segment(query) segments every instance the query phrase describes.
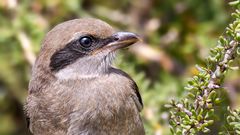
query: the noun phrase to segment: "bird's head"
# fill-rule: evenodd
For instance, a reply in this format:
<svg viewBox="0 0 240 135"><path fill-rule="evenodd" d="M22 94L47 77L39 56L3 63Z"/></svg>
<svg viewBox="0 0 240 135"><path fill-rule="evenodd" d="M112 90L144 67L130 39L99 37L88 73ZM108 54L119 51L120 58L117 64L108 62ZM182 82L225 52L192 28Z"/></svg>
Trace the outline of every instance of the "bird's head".
<svg viewBox="0 0 240 135"><path fill-rule="evenodd" d="M101 20L93 19L75 19L60 24L55 27L49 32L47 34L43 42L42 46L41 51L35 65L35 68L43 68L54 74L57 77L61 79L69 79L79 77L93 77L102 74L106 73L110 67L112 59L114 56L114 52L118 49L126 47L138 41L139 37L135 34L128 32L114 32L113 28L109 25Z"/></svg>

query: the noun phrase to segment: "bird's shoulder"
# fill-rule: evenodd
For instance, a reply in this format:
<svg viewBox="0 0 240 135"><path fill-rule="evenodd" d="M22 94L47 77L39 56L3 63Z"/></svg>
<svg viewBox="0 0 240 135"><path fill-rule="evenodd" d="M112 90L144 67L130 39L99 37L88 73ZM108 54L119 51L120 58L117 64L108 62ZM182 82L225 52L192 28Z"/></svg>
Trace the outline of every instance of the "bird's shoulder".
<svg viewBox="0 0 240 135"><path fill-rule="evenodd" d="M114 74L114 76L119 76L116 78L120 77L123 78L127 81L134 93L133 98L137 106L139 111L141 111L143 107L143 104L142 99L140 94L139 89L135 81L125 72L119 69L115 68L111 68L110 72ZM119 83L121 83L120 81Z"/></svg>

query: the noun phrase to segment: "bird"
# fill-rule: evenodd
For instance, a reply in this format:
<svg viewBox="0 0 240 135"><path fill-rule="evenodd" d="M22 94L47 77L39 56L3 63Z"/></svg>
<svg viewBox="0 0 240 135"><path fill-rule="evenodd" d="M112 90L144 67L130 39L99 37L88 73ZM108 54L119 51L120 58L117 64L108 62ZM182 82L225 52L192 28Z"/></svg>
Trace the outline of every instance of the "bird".
<svg viewBox="0 0 240 135"><path fill-rule="evenodd" d="M139 35L131 32L122 32L114 30L109 24L99 19L89 18L81 18L66 21L57 25L46 34L41 44L41 48L36 60L32 68L32 73L28 88L28 93L24 107L29 124L29 129L32 134L37 135L144 135L145 131L140 113L143 108L143 102L137 85L131 77L123 71L111 65L116 55L117 50L127 47L137 42L141 39Z"/></svg>

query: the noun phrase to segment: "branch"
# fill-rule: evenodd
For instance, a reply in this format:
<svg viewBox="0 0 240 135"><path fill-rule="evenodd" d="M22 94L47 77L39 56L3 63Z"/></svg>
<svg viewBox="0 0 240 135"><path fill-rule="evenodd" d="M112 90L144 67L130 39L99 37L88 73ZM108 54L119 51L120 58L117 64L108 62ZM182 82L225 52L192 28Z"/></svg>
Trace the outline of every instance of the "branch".
<svg viewBox="0 0 240 135"><path fill-rule="evenodd" d="M170 120L171 130L173 134L178 134L193 135L198 133L196 132L210 132L210 129L207 128L214 123L214 107L220 103L220 95L217 95L217 91L222 88L223 81L225 78L225 73L230 69L235 69L229 65L235 59L237 55L240 55L239 49L240 35L240 11L236 10L232 15L235 19L233 23L229 24L229 27L227 27L224 37L220 36L217 46L210 51L210 55L207 59L206 67L197 66L198 74L191 79L185 89L188 90L188 95L183 100L179 101L172 100L170 104L166 105L166 107L171 108L171 118ZM234 3L240 5L240 0Z"/></svg>
<svg viewBox="0 0 240 135"><path fill-rule="evenodd" d="M29 64L32 65L34 64L36 57L34 53L33 52L30 41L26 34L23 32L21 31L17 33L17 37L20 42L20 44L24 52L24 55Z"/></svg>

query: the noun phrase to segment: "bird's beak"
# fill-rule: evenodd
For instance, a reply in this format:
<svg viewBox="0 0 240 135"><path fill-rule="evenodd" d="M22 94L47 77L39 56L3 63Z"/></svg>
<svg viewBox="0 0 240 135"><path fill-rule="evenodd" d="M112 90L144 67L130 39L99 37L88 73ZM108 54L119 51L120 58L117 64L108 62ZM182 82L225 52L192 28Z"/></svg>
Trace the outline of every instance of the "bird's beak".
<svg viewBox="0 0 240 135"><path fill-rule="evenodd" d="M92 52L93 55L98 54L100 52L106 51L110 51L110 52L114 51L118 49L127 47L135 43L140 40L140 37L137 35L133 33L127 32L118 32L112 35L112 36L108 38L109 41L105 44L104 44L99 48Z"/></svg>
<svg viewBox="0 0 240 135"><path fill-rule="evenodd" d="M104 47L109 48L112 50L112 51L123 48L127 47L135 43L140 40L140 37L137 35L133 33L127 32L118 32L112 35L113 41L109 43Z"/></svg>

